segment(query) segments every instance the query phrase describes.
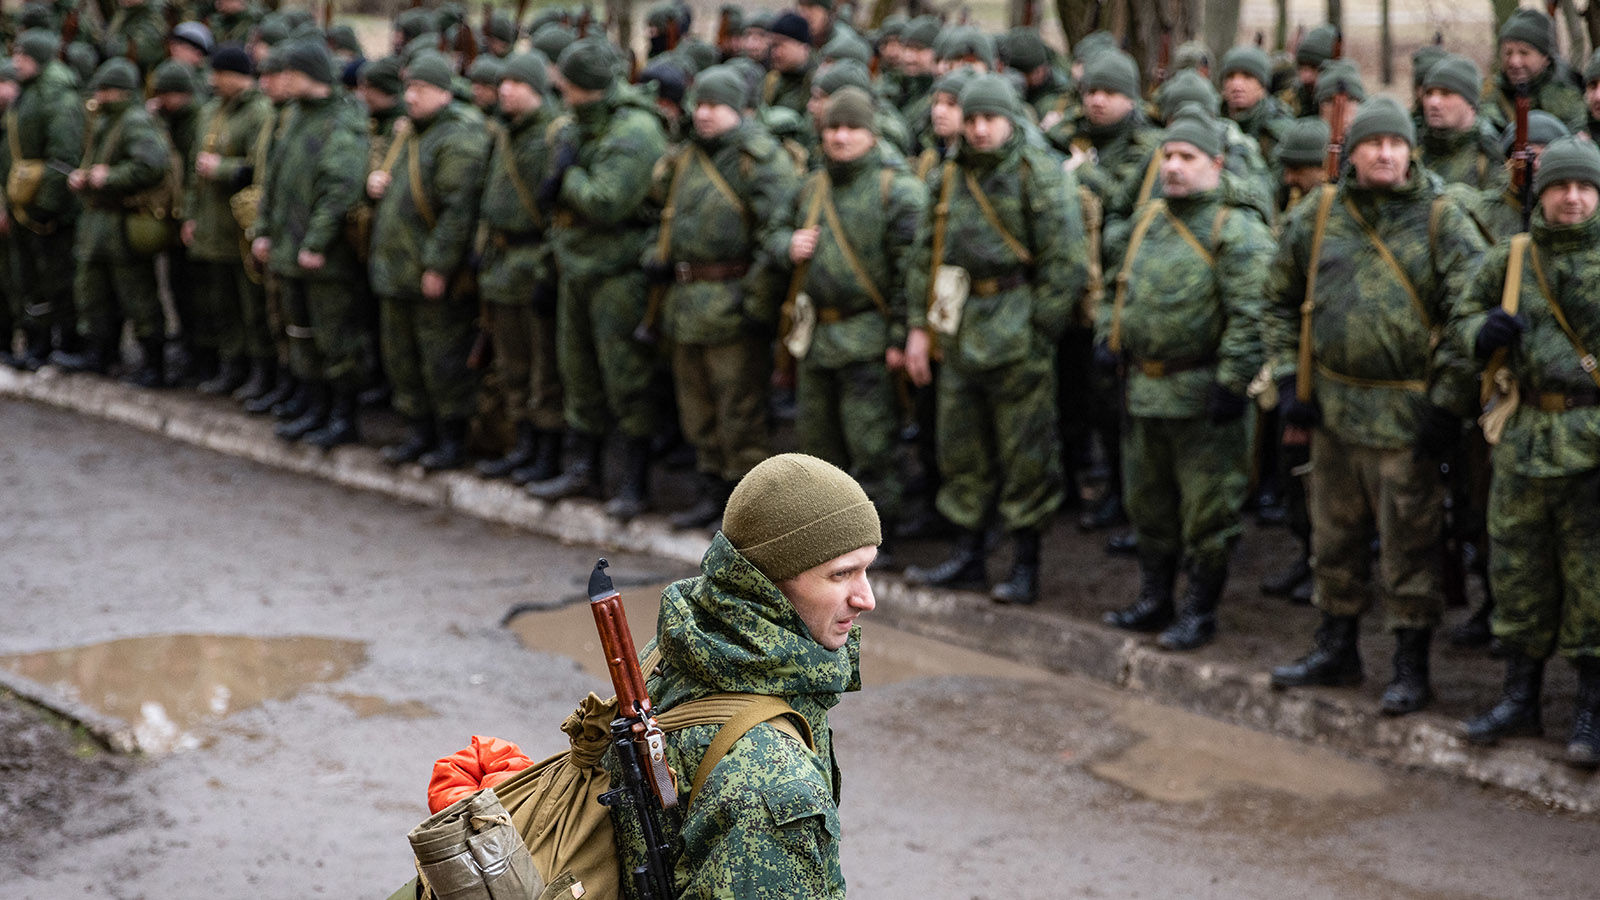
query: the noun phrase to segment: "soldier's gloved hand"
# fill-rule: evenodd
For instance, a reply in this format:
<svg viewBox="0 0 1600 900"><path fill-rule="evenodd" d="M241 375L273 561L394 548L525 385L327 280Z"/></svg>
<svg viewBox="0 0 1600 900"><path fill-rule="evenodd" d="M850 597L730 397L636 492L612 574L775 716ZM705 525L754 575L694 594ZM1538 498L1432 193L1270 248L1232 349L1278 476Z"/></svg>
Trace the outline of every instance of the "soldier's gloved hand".
<svg viewBox="0 0 1600 900"><path fill-rule="evenodd" d="M577 149L574 144L564 143L558 147L551 163L550 173L541 184L539 192L539 200L541 207L548 209L553 208L557 203L564 178L568 170L575 164L577 157Z"/></svg>
<svg viewBox="0 0 1600 900"><path fill-rule="evenodd" d="M1093 361L1097 370L1106 374L1115 374L1120 366L1120 356L1110 348L1109 343L1103 341L1096 344L1093 351Z"/></svg>
<svg viewBox="0 0 1600 900"><path fill-rule="evenodd" d="M558 291L554 283L546 281L539 281L534 285L531 302L533 312L538 315L548 316L556 314Z"/></svg>
<svg viewBox="0 0 1600 900"><path fill-rule="evenodd" d="M1525 327L1525 323L1521 315L1513 316L1503 309L1498 307L1492 310L1476 336L1474 350L1476 356L1481 359L1488 359L1496 350L1508 347L1517 342Z"/></svg>
<svg viewBox="0 0 1600 900"><path fill-rule="evenodd" d="M1414 450L1414 459L1442 461L1452 457L1462 439L1462 419L1455 414L1430 402L1424 409L1419 421L1417 441Z"/></svg>
<svg viewBox="0 0 1600 900"><path fill-rule="evenodd" d="M669 284L675 280L675 273L673 265L667 262L652 259L642 264L642 269L647 279L650 284Z"/></svg>
<svg viewBox="0 0 1600 900"><path fill-rule="evenodd" d="M1248 408L1249 400L1245 395L1235 392L1219 383L1213 383L1209 389L1206 401L1206 413L1211 423L1219 425L1236 421L1243 417Z"/></svg>
<svg viewBox="0 0 1600 900"><path fill-rule="evenodd" d="M1301 428L1313 428L1319 426L1323 420L1320 405L1314 397L1306 401L1299 401L1296 389L1296 380L1292 375L1280 380L1278 385L1279 393L1279 413L1288 424Z"/></svg>

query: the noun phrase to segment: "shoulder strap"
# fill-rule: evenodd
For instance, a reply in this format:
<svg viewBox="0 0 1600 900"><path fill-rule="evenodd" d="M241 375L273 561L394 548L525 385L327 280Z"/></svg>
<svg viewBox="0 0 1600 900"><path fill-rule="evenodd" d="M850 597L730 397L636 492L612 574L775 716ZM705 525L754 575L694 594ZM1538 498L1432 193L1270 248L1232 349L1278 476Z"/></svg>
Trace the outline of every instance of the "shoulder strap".
<svg viewBox="0 0 1600 900"><path fill-rule="evenodd" d="M766 74L763 86L763 103L770 106L781 78L781 75L778 70L774 69Z"/></svg>
<svg viewBox="0 0 1600 900"><path fill-rule="evenodd" d="M1210 246L1211 254L1214 258L1220 248L1222 240L1222 230L1234 208L1224 203L1217 210L1212 222Z"/></svg>
<svg viewBox="0 0 1600 900"><path fill-rule="evenodd" d="M1006 229L989 199L969 169L963 173L966 187L976 202L982 215L989 224L999 235L1007 246L1018 258L1023 265L1031 265L1034 259L1027 247ZM1024 171L1020 176L1025 184L1028 172ZM1028 212L1024 210L1025 217Z"/></svg>
<svg viewBox="0 0 1600 900"><path fill-rule="evenodd" d="M716 189L742 217L748 215L745 205L737 193L715 166L711 160L698 145L693 145L689 152L712 183Z"/></svg>
<svg viewBox="0 0 1600 900"><path fill-rule="evenodd" d="M1142 178L1140 190L1135 202L1135 207L1151 199L1156 179L1161 165L1164 159L1164 153L1158 147L1153 153Z"/></svg>
<svg viewBox="0 0 1600 900"><path fill-rule="evenodd" d="M1080 183L1077 187L1088 248L1087 259L1088 276L1083 304L1079 318L1081 323L1092 326L1098 313L1098 304L1103 301L1104 290L1102 261L1103 219L1103 207L1098 196Z"/></svg>
<svg viewBox="0 0 1600 900"><path fill-rule="evenodd" d="M892 180L894 175L894 169L888 166L884 166L880 171L880 182L879 187L880 201L880 205L883 209L887 210Z"/></svg>
<svg viewBox="0 0 1600 900"><path fill-rule="evenodd" d="M1161 204L1161 212L1179 235L1196 253L1208 267L1213 266L1215 262L1213 251L1202 245L1191 229L1179 218L1171 212L1171 208L1161 201L1155 201ZM1212 234L1213 246L1216 239L1216 224L1214 221Z"/></svg>
<svg viewBox="0 0 1600 900"><path fill-rule="evenodd" d="M408 132L403 141L407 148L407 163L411 192L419 216L430 230L435 227L436 217L422 180L420 162L420 142L417 138L415 132Z"/></svg>
<svg viewBox="0 0 1600 900"><path fill-rule="evenodd" d="M532 192L520 173L516 162L514 148L510 138L510 130L505 127L493 125L491 129L494 133L498 149L502 154L504 170L513 187L521 206L536 226L542 228L544 224L544 218L539 212Z"/></svg>
<svg viewBox="0 0 1600 900"><path fill-rule="evenodd" d="M4 126L7 133L7 139L13 163L24 159L21 149L19 131L19 121L14 102L6 110L4 116Z"/></svg>
<svg viewBox="0 0 1600 900"><path fill-rule="evenodd" d="M822 208L830 232L855 277L884 318L890 318L890 311L887 302L869 274L851 244L837 211L830 192L823 199ZM889 170L885 169L885 174L889 174Z"/></svg>
<svg viewBox="0 0 1600 900"><path fill-rule="evenodd" d="M1164 200L1157 199L1148 203L1133 229L1126 252L1116 278L1116 285L1108 345L1114 353L1121 353L1121 321L1126 299L1131 266L1155 218L1167 209Z"/></svg>
<svg viewBox="0 0 1600 900"><path fill-rule="evenodd" d="M1363 231L1369 242L1394 273L1410 299L1422 323L1431 331L1435 328L1431 315L1416 290L1414 283L1373 226L1369 224L1348 196L1344 200L1344 205L1356 223ZM1430 256L1432 252L1433 235L1436 228L1436 220L1441 210L1440 202L1436 200L1430 211Z"/></svg>
<svg viewBox="0 0 1600 900"><path fill-rule="evenodd" d="M692 781L688 805L692 805L717 764L726 756L736 742L757 725L770 721L779 729L801 742L812 752L817 751L808 721L781 697L742 693L718 693L684 703L658 717L658 723L666 732L703 725L722 724L697 767Z"/></svg>
<svg viewBox="0 0 1600 900"><path fill-rule="evenodd" d="M831 183L825 169L819 169L808 181L814 187L801 230L807 230L816 228L825 196L830 189ZM791 307L803 286L811 260L807 259L795 264L784 305Z"/></svg>
<svg viewBox="0 0 1600 900"><path fill-rule="evenodd" d="M1529 257L1537 282L1555 319L1580 357L1580 366L1600 388L1600 365L1593 354L1588 351L1566 317L1551 288L1544 271L1537 246L1529 244Z"/></svg>
<svg viewBox="0 0 1600 900"><path fill-rule="evenodd" d="M1332 202L1338 190L1334 185L1326 184L1321 187L1313 226L1312 243L1308 260L1305 295L1300 310L1301 314L1296 381L1296 396L1302 402L1309 402L1312 391L1312 350L1311 329L1318 269Z"/></svg>
<svg viewBox="0 0 1600 900"><path fill-rule="evenodd" d="M956 166L954 160L947 160L943 163L940 189L933 216L933 232L931 236L931 267L929 275L927 303L928 308L932 307L935 285L939 268L943 265L950 202Z"/></svg>
<svg viewBox="0 0 1600 900"><path fill-rule="evenodd" d="M688 151L683 151L675 161L667 196L661 212L656 247L657 262L666 263L669 258L673 222L675 218L678 193L690 160Z"/></svg>
<svg viewBox="0 0 1600 900"><path fill-rule="evenodd" d="M1511 237L1507 267L1500 306L1510 315L1516 315L1520 304L1520 292L1524 262L1531 239L1530 233L1523 232ZM1503 347L1495 351L1486 365L1482 378L1480 400L1486 406L1495 390L1495 377L1504 366L1509 351Z"/></svg>

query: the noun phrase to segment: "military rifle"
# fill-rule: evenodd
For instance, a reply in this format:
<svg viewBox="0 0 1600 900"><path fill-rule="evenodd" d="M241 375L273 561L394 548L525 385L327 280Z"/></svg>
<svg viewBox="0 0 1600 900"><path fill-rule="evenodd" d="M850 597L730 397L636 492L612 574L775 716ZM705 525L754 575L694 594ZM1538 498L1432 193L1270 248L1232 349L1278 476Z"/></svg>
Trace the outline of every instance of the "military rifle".
<svg viewBox="0 0 1600 900"><path fill-rule="evenodd" d="M456 44L455 48L460 57L459 64L461 74L465 74L476 59L479 52L479 42L465 13L457 25Z"/></svg>
<svg viewBox="0 0 1600 900"><path fill-rule="evenodd" d="M734 43L733 25L732 21L733 15L731 9L724 7L719 14L715 43L721 60L726 61L733 58L737 53Z"/></svg>
<svg viewBox="0 0 1600 900"><path fill-rule="evenodd" d="M580 39L587 37L589 30L593 23L593 14L592 7L585 5L576 20L575 29Z"/></svg>
<svg viewBox="0 0 1600 900"><path fill-rule="evenodd" d="M645 862L630 872L639 900L668 900L675 895L673 874L675 851L665 832L665 816L679 804L675 777L666 760L664 731L658 726L620 596L606 572L608 560L599 558L589 578L588 595L617 700L617 718L611 722L611 739L621 771L621 786L601 795L599 800L616 814L627 808L636 816L644 844Z"/></svg>
<svg viewBox="0 0 1600 900"><path fill-rule="evenodd" d="M1306 30L1304 24L1297 25L1293 40L1290 45L1286 50L1290 57L1295 57L1299 47L1303 40Z"/></svg>
<svg viewBox="0 0 1600 900"><path fill-rule="evenodd" d="M321 23L324 33L333 26L335 7L335 0L323 0L321 11Z"/></svg>
<svg viewBox="0 0 1600 900"><path fill-rule="evenodd" d="M666 29L666 40L665 44L666 50L670 52L675 49L681 41L681 19L675 10L671 19L667 22Z"/></svg>
<svg viewBox="0 0 1600 900"><path fill-rule="evenodd" d="M1526 232L1530 229L1532 208L1535 201L1533 190L1533 171L1535 156L1529 141L1529 118L1531 106L1531 96L1528 83L1517 86L1515 100L1515 130L1511 153L1512 175L1521 212L1521 231Z"/></svg>
<svg viewBox="0 0 1600 900"><path fill-rule="evenodd" d="M1025 0L1022 6L1020 24L1025 27L1037 27L1042 19L1039 0Z"/></svg>
<svg viewBox="0 0 1600 900"><path fill-rule="evenodd" d="M67 50L71 43L77 39L80 29L80 14L79 7L75 5L67 14L63 21L61 32L61 39L58 57L64 62L67 58Z"/></svg>
<svg viewBox="0 0 1600 900"><path fill-rule="evenodd" d="M1332 105L1329 142L1327 146L1325 160L1325 173L1330 184L1336 184L1339 179L1344 153L1343 145L1349 98L1346 82L1342 78L1337 81L1335 93L1331 100Z"/></svg>

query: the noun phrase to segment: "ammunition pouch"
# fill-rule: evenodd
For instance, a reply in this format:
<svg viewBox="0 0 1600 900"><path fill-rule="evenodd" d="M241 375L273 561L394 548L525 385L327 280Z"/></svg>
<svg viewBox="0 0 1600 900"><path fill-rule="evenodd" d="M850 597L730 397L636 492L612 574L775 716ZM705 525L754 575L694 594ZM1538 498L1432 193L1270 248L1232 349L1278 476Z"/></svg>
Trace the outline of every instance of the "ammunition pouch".
<svg viewBox="0 0 1600 900"><path fill-rule="evenodd" d="M46 161L38 159L18 159L13 161L5 183L6 195L14 209L31 205L37 197L46 169Z"/></svg>

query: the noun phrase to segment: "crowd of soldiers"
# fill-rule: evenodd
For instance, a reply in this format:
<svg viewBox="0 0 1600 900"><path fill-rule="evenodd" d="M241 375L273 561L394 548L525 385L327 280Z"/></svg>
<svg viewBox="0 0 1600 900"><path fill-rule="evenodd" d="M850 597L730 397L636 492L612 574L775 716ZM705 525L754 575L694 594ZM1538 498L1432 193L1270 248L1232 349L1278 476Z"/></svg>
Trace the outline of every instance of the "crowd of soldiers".
<svg viewBox="0 0 1600 900"><path fill-rule="evenodd" d="M392 55L367 60L350 27L228 0L157 11L142 0L89 5L33 0L16 15L10 62L0 66L6 363L120 374L148 388L185 384L279 419L278 436L325 449L361 440L361 410L386 400L408 425L382 459L434 471L467 465L469 426L492 385L515 436L476 469L546 500L603 493L603 451L621 453L605 511L624 521L648 508L650 471L675 434L693 451L696 487L672 524L699 528L718 521L732 485L773 451L772 392L792 392L795 444L859 477L893 537L943 523L955 546L940 564L906 569L910 583L988 590L997 603L1036 601L1042 535L1096 458L1110 475L1080 526L1133 525L1114 547L1138 555L1140 592L1104 620L1180 652L1211 642L1247 502L1292 527L1302 552L1262 590L1312 603L1323 613L1308 655L1271 673L1277 687L1359 683L1358 620L1379 597L1396 652L1381 708L1400 716L1430 702L1429 645L1464 566L1482 576L1487 598L1454 639L1496 646L1508 665L1503 697L1465 727L1474 742L1539 732L1544 661L1559 650L1580 672L1571 761L1600 761L1600 375L1589 347L1600 343L1600 178L1600 55L1578 73L1561 56L1550 17L1522 8L1502 26L1493 74L1435 42L1415 54L1412 108L1367 92L1332 26L1313 28L1288 53L1182 44L1153 80L1103 31L1059 53L1028 26L993 35L970 25L894 15L866 34L828 0L749 17L726 6L708 42L684 5L652 7L642 59L612 44L586 11L547 10L522 23L500 9L472 23L457 6L406 10L394 22ZM997 532L1012 544L1007 577L991 584L986 565Z"/></svg>

